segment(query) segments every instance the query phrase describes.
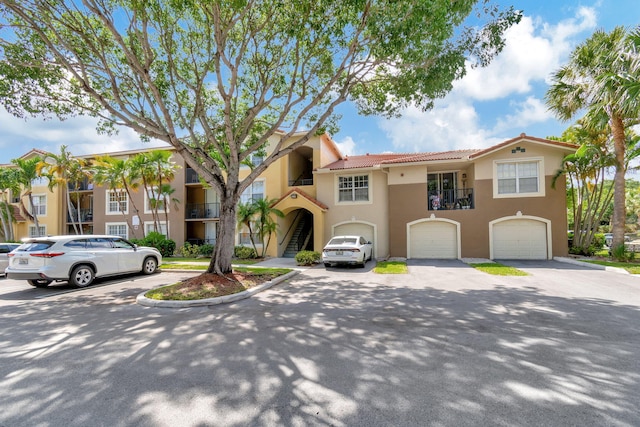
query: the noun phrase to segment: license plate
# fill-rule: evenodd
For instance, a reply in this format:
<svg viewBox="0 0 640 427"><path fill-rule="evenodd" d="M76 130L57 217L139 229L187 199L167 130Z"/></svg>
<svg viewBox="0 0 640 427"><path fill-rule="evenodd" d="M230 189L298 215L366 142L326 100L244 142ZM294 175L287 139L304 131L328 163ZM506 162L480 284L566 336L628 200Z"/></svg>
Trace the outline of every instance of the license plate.
<svg viewBox="0 0 640 427"><path fill-rule="evenodd" d="M341 255L339 256L343 255L343 251L336 251L335 254L337 255Z"/></svg>
<svg viewBox="0 0 640 427"><path fill-rule="evenodd" d="M22 265L27 265L28 263L28 259L26 258L20 258L19 260L19 264Z"/></svg>

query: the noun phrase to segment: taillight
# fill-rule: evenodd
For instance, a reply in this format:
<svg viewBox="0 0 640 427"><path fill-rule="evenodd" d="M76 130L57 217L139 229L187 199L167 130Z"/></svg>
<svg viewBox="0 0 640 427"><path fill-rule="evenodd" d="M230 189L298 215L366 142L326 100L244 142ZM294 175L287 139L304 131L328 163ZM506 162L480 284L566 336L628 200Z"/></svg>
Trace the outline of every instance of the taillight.
<svg viewBox="0 0 640 427"><path fill-rule="evenodd" d="M53 258L59 256L64 255L64 252L57 252L53 253L41 253L31 254L29 255L35 257L48 258Z"/></svg>
<svg viewBox="0 0 640 427"><path fill-rule="evenodd" d="M9 257L12 257L16 255L12 253L10 253L6 255Z"/></svg>

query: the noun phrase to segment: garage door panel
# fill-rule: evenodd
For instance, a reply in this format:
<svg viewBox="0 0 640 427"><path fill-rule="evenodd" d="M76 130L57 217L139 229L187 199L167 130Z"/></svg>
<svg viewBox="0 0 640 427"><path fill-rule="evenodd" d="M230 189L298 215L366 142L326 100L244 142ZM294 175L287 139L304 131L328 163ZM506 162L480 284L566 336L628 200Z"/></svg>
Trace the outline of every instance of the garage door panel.
<svg viewBox="0 0 640 427"><path fill-rule="evenodd" d="M451 223L440 221L429 221L416 224L410 226L409 232L410 248L410 258L416 258L441 259L453 259L457 258L457 226Z"/></svg>
<svg viewBox="0 0 640 427"><path fill-rule="evenodd" d="M515 219L497 223L493 225L493 256L497 259L547 259L548 248L547 235L547 226L545 222L529 219Z"/></svg>

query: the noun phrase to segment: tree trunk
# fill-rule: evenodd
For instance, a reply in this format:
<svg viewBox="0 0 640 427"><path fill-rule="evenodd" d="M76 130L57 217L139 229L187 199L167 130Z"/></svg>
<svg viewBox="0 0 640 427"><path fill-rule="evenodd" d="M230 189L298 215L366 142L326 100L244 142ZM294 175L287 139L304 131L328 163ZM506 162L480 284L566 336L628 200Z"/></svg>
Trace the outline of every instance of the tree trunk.
<svg viewBox="0 0 640 427"><path fill-rule="evenodd" d="M231 263L235 245L236 205L236 197L229 196L222 194L220 202L220 216L217 239L211 262L207 271L209 273L223 274L232 272Z"/></svg>
<svg viewBox="0 0 640 427"><path fill-rule="evenodd" d="M10 241L8 224L10 223L10 218L6 217L5 202L0 202L2 204L0 214L1 222L2 220L3 233L5 241Z"/></svg>
<svg viewBox="0 0 640 427"><path fill-rule="evenodd" d="M75 193L76 197L76 202L77 210L76 208L77 216L77 220L79 225L79 229L80 235L84 235L83 229L83 225L81 213L81 205L79 192L77 191L78 185L78 183L76 183L76 189Z"/></svg>
<svg viewBox="0 0 640 427"><path fill-rule="evenodd" d="M28 197L29 201L32 215L36 230L35 233L35 237L40 237L39 221L38 220L37 214L35 211L32 194L30 193L29 192Z"/></svg>
<svg viewBox="0 0 640 427"><path fill-rule="evenodd" d="M68 187L65 190L67 206L67 210L68 214L73 226L76 235L80 234L78 231L78 227L76 222L76 218L72 215L72 206L70 194ZM78 218L80 214L79 210L79 207L76 207L76 214ZM64 220L66 224L66 217ZM64 229L65 233L66 235L66 229L65 231Z"/></svg>
<svg viewBox="0 0 640 427"><path fill-rule="evenodd" d="M612 247L614 248L624 244L624 237L626 214L625 203L626 205L625 194L625 155L626 145L624 124L621 118L614 115L611 120L611 127L614 145L614 151L616 162L614 180L614 201L612 233L613 233Z"/></svg>

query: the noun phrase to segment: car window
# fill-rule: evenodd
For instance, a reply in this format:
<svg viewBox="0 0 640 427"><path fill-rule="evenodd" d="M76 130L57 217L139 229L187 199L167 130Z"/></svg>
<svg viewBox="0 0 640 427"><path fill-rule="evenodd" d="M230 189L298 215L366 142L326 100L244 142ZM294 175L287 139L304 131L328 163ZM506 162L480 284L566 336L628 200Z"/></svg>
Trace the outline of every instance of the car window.
<svg viewBox="0 0 640 427"><path fill-rule="evenodd" d="M329 244L334 245L352 244L356 244L358 239L354 238L334 238L330 240Z"/></svg>
<svg viewBox="0 0 640 427"><path fill-rule="evenodd" d="M113 246L117 248L133 249L134 247L131 243L125 240L120 238L121 239L111 239Z"/></svg>
<svg viewBox="0 0 640 427"><path fill-rule="evenodd" d="M367 244L367 240L365 239L363 238L365 237L360 237L360 244L363 245Z"/></svg>
<svg viewBox="0 0 640 427"><path fill-rule="evenodd" d="M74 240L70 241L63 245L66 247L77 249L86 249L87 245L87 239L77 239L79 240Z"/></svg>
<svg viewBox="0 0 640 427"><path fill-rule="evenodd" d="M92 239L88 239L88 245L91 249L95 249L112 248L111 244L109 240L105 238L90 238Z"/></svg>
<svg viewBox="0 0 640 427"><path fill-rule="evenodd" d="M48 241L39 241L37 242L31 242L25 243L19 246L17 250L19 252L32 252L45 250L51 247L56 242Z"/></svg>
<svg viewBox="0 0 640 427"><path fill-rule="evenodd" d="M10 251L9 247L6 245L0 245L0 253L9 253Z"/></svg>

